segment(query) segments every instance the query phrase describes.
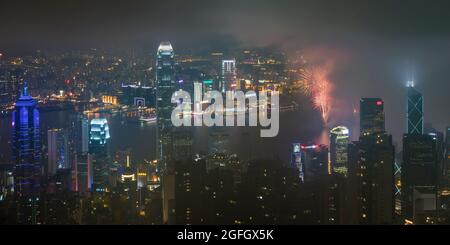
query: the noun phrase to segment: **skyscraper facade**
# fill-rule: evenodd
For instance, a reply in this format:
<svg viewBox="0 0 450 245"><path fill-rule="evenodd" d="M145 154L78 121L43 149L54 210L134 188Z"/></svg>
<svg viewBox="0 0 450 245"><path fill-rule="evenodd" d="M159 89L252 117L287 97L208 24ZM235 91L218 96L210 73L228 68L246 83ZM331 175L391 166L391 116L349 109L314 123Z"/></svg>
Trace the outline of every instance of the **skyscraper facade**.
<svg viewBox="0 0 450 245"><path fill-rule="evenodd" d="M403 151L402 174L402 216L407 219L415 223L420 223L417 216L418 212L429 211L436 211L436 201L430 201L418 200L420 196L420 193L434 194L436 197L438 180L437 176L438 172L437 164L436 143L432 136L428 135L414 134L405 134L403 138ZM425 206L420 204L422 202Z"/></svg>
<svg viewBox="0 0 450 245"><path fill-rule="evenodd" d="M371 134L376 133L385 132L384 107L384 102L379 98L362 98L360 101L360 135L362 136Z"/></svg>
<svg viewBox="0 0 450 245"><path fill-rule="evenodd" d="M92 155L93 181L92 185L92 189L96 192L103 192L108 189L109 177L110 164L109 147L109 140L110 138L108 122L105 118L97 118L91 120L90 125L90 129L89 148Z"/></svg>
<svg viewBox="0 0 450 245"><path fill-rule="evenodd" d="M171 100L171 97L175 89L176 82L175 79L175 69L174 52L170 42L163 42L158 46L156 65L157 68L156 73L156 101L157 123L157 129L158 133L157 142L157 155L159 159L160 168L165 169L171 157L172 139L171 133L173 128L171 120L171 115L173 107Z"/></svg>
<svg viewBox="0 0 450 245"><path fill-rule="evenodd" d="M47 131L48 149L48 161L47 172L48 176L52 176L56 174L56 169L66 169L70 168L69 150L68 143L68 136L65 130L61 129L50 129Z"/></svg>
<svg viewBox="0 0 450 245"><path fill-rule="evenodd" d="M394 207L395 202L394 195L394 170L395 152L391 136L384 133L377 133L360 137L360 140L349 145L349 173L351 198L354 202L354 217L356 224L391 224L394 217Z"/></svg>
<svg viewBox="0 0 450 245"><path fill-rule="evenodd" d="M348 170L347 164L348 162L348 153L349 135L349 131L347 127L343 126L338 126L330 130L330 160L332 169L334 173L338 173L346 177Z"/></svg>
<svg viewBox="0 0 450 245"><path fill-rule="evenodd" d="M325 145L319 145L314 144L310 145L301 145L301 156L302 166L304 169L304 181L309 182L314 181L330 174L331 172L328 156L328 147Z"/></svg>
<svg viewBox="0 0 450 245"><path fill-rule="evenodd" d="M84 154L88 153L89 149L89 123L87 118L81 118L81 138L80 136L81 142L81 153Z"/></svg>
<svg viewBox="0 0 450 245"><path fill-rule="evenodd" d="M18 223L29 224L37 224L37 203L39 199L41 166L41 142L39 122L40 122L39 113L37 106L37 102L28 94L26 82L25 84L22 93L15 105L15 109L12 115L12 134L13 138L12 147L15 166L14 171L14 182L17 201L17 219Z"/></svg>
<svg viewBox="0 0 450 245"><path fill-rule="evenodd" d="M423 114L423 97L421 93L417 91L414 87L414 83L409 81L407 88L407 134L423 134L424 125Z"/></svg>

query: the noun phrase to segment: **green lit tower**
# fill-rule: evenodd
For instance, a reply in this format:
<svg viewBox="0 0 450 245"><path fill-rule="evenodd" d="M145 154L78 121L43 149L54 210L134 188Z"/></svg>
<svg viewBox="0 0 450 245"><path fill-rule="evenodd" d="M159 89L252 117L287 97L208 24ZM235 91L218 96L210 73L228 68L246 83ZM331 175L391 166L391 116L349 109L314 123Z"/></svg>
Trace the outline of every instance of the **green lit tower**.
<svg viewBox="0 0 450 245"><path fill-rule="evenodd" d="M407 84L407 134L423 134L424 121L423 118L423 97L421 93L417 91L414 87L414 82L410 80Z"/></svg>

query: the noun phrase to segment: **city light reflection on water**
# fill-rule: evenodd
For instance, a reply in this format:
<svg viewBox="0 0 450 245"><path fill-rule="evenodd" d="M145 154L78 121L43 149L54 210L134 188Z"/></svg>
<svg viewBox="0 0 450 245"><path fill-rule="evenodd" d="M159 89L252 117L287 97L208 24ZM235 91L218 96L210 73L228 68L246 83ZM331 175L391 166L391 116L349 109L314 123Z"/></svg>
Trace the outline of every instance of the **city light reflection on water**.
<svg viewBox="0 0 450 245"><path fill-rule="evenodd" d="M328 130L323 127L319 115L311 109L304 109L300 110L280 113L280 130L278 136L271 138L260 138L260 127L224 127L220 129L228 137L224 145L228 153L236 153L241 159L245 160L257 158L270 158L277 157L288 163L290 156L290 147L293 142L328 144ZM155 158L156 128L156 124L129 120L117 114L112 115L107 113L100 116L107 118L109 123L111 138L111 151L115 151L128 148L132 149L132 153L134 161L141 161ZM75 112L68 110L64 111L45 112L41 113L41 118L42 132L46 132L49 128L63 128L68 126L70 116ZM212 140L209 133L219 129L203 127L190 127L193 132L194 141L193 150L199 153L207 153ZM8 149L10 138L10 117L0 118L0 143L2 147L0 158L1 162L5 162L9 159L10 153ZM92 114L90 117L99 117ZM46 141L45 136L42 140Z"/></svg>

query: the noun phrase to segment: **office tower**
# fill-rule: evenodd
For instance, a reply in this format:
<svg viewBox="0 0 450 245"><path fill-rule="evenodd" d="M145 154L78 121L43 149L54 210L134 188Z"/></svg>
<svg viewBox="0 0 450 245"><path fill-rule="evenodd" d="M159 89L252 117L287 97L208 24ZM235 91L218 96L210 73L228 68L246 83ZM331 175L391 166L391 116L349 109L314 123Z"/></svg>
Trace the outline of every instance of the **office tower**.
<svg viewBox="0 0 450 245"><path fill-rule="evenodd" d="M393 224L395 203L394 194L394 170L395 152L391 136L384 133L378 133L362 136L358 142L354 142L349 145L349 170L348 174L349 182L349 188L348 193L350 197L349 208L353 209L353 214L348 223L357 224Z"/></svg>
<svg viewBox="0 0 450 245"><path fill-rule="evenodd" d="M131 196L136 194L137 184L136 172L132 166L131 165L130 160L130 156L128 155L126 159L126 163L124 171L120 177L121 183L123 188L123 192L127 193Z"/></svg>
<svg viewBox="0 0 450 245"><path fill-rule="evenodd" d="M428 135L414 134L405 134L403 137L403 151L402 174L402 216L409 222L419 224L424 222L423 215L432 217L436 211L436 199L438 179L437 176L438 171L437 164L436 143L432 136Z"/></svg>
<svg viewBox="0 0 450 245"><path fill-rule="evenodd" d="M304 166L302 161L301 152L301 144L299 143L293 143L292 148L291 163L291 167L298 169L299 173L299 177L302 183L304 180L304 170L305 172Z"/></svg>
<svg viewBox="0 0 450 245"><path fill-rule="evenodd" d="M324 145L319 145L314 144L310 145L301 145L301 158L302 164L304 168L304 178L305 182L309 182L330 174L331 172L331 168L330 164L328 160L328 148Z"/></svg>
<svg viewBox="0 0 450 245"><path fill-rule="evenodd" d="M158 46L156 65L156 101L157 123L157 128L158 134L157 141L157 155L159 159L160 168L166 169L168 162L171 158L172 137L171 135L173 126L171 120L171 114L174 106L172 105L171 98L172 95L175 90L175 69L174 52L170 42L163 42Z"/></svg>
<svg viewBox="0 0 450 245"><path fill-rule="evenodd" d="M83 154L87 154L89 151L89 123L88 119L83 117L83 118L79 119L81 120L81 153Z"/></svg>
<svg viewBox="0 0 450 245"><path fill-rule="evenodd" d="M332 169L334 173L340 174L347 177L348 167L348 153L349 135L349 131L347 127L343 126L337 126L330 131L330 160Z"/></svg>
<svg viewBox="0 0 450 245"><path fill-rule="evenodd" d="M161 178L162 190L161 194L162 202L162 220L163 224L175 224L176 220L175 213L175 200L176 178L176 174L172 172L165 172ZM158 185L158 181L154 181L157 182L152 185ZM177 166L174 167L177 168Z"/></svg>
<svg viewBox="0 0 450 245"><path fill-rule="evenodd" d="M425 129L425 133L431 137L435 141L436 156L437 176L438 186L447 186L448 180L448 179L446 175L445 156L445 146L444 135L443 133L438 131L433 128L429 129Z"/></svg>
<svg viewBox="0 0 450 245"><path fill-rule="evenodd" d="M54 178L55 182L56 192L60 192L59 193L71 191L73 189L72 184L73 183L72 178L72 169L64 168L60 168L62 169L57 169Z"/></svg>
<svg viewBox="0 0 450 245"><path fill-rule="evenodd" d="M423 108L423 97L421 93L417 91L414 87L414 82L410 81L407 85L407 134L423 134L424 127Z"/></svg>
<svg viewBox="0 0 450 245"><path fill-rule="evenodd" d="M384 103L381 99L377 98L362 98L360 101L360 136L376 133L384 132L385 128L384 113Z"/></svg>
<svg viewBox="0 0 450 245"><path fill-rule="evenodd" d="M48 177L55 176L57 169L67 169L71 167L69 156L68 140L68 136L66 131L62 129L50 129L47 131L48 147L48 166L47 173Z"/></svg>
<svg viewBox="0 0 450 245"><path fill-rule="evenodd" d="M303 208L308 201L302 199L311 197L310 188L304 195L298 192L300 187L308 184L301 185L297 168L285 167L281 161L274 160L270 161L262 160L256 160L249 163L248 169L243 177L238 200L240 204L236 211L237 221L241 221L245 224L295 224L307 219L305 216L310 216L312 210L303 210Z"/></svg>
<svg viewBox="0 0 450 245"><path fill-rule="evenodd" d="M206 163L204 160L196 161L192 160L184 163L177 164L175 167L175 221L177 225L186 224L184 225L193 224L204 224L205 216L205 207L202 198L203 190L205 189L206 173Z"/></svg>
<svg viewBox="0 0 450 245"><path fill-rule="evenodd" d="M83 154L77 156L77 172L76 170L77 177L76 175L75 191L82 193L86 193L91 192L92 188L93 176L92 177L93 172L92 165L92 155L90 154Z"/></svg>
<svg viewBox="0 0 450 245"><path fill-rule="evenodd" d="M119 194L122 200L118 209L120 210L121 218L120 217L121 223L131 224L135 223L135 219L138 212L138 200L136 168L131 164L129 155L127 155L125 167L122 174L121 174L117 185L119 190Z"/></svg>
<svg viewBox="0 0 450 245"><path fill-rule="evenodd" d="M15 191L16 195L18 208L17 219L18 223L31 224L36 224L38 215L37 207L37 203L39 199L41 166L41 142L39 122L40 122L39 113L37 106L37 102L28 94L26 82L24 85L23 90L15 105L15 109L12 115L12 122L13 140L12 144L14 163L15 163L14 176Z"/></svg>
<svg viewBox="0 0 450 245"><path fill-rule="evenodd" d="M97 119L92 119L90 123L90 129L89 148L92 155L93 181L92 185L92 189L96 192L105 192L108 188L109 170L110 166L109 149L109 141L110 137L108 123L105 118L99 118Z"/></svg>
<svg viewBox="0 0 450 245"><path fill-rule="evenodd" d="M221 92L225 92L226 90L230 90L235 89L236 83L236 63L235 59L230 59L232 60L222 60L222 83L220 87Z"/></svg>
<svg viewBox="0 0 450 245"><path fill-rule="evenodd" d="M237 202L234 190L233 172L231 170L219 168L215 168L207 173L205 184L204 199L209 207L204 209L205 219L205 223L210 225L225 224L238 224L236 215L236 211L238 208Z"/></svg>

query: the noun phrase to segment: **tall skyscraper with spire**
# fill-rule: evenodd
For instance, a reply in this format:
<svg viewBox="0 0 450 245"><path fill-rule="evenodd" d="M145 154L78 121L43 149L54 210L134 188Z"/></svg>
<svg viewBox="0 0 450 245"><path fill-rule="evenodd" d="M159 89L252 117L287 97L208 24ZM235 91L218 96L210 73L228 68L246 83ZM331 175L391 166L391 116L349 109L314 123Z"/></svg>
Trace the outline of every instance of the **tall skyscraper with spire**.
<svg viewBox="0 0 450 245"><path fill-rule="evenodd" d="M29 94L26 82L24 82L23 90L19 98L15 104L15 109L12 115L12 151L15 165L14 172L14 178L17 208L17 222L24 224L36 224L37 220L38 212L37 208L39 199L41 170L41 142L39 122L39 112L37 108L37 101L32 98Z"/></svg>
<svg viewBox="0 0 450 245"><path fill-rule="evenodd" d="M175 90L175 69L174 52L170 42L162 42L159 46L157 52L156 69L156 100L157 122L157 128L158 132L157 137L157 154L160 164L160 168L165 169L167 168L167 163L171 160L172 137L171 133L173 128L171 120L171 115L173 107L171 100L172 95Z"/></svg>
<svg viewBox="0 0 450 245"><path fill-rule="evenodd" d="M423 116L423 98L422 94L415 89L413 80L407 83L407 134L423 134L424 123Z"/></svg>

